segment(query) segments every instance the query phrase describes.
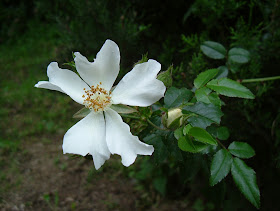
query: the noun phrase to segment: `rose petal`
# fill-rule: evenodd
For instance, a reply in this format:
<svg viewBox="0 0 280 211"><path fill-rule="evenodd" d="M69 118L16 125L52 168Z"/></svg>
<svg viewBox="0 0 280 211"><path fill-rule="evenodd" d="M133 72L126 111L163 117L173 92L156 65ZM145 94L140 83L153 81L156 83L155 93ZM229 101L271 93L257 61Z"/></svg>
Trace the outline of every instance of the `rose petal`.
<svg viewBox="0 0 280 211"><path fill-rule="evenodd" d="M67 153L78 154L84 156L90 153L93 157L94 164L96 169L99 169L110 156L110 153L107 146L105 138L105 122L103 113L98 113L92 112L68 130L64 137L63 146L62 146L64 154Z"/></svg>
<svg viewBox="0 0 280 211"><path fill-rule="evenodd" d="M105 111L106 129L106 140L109 151L113 154L119 154L122 158L122 162L124 166L128 166L132 164L135 160L138 154L143 155L151 155L154 150L153 146L144 143L140 141L138 137L131 134L129 126L123 122L121 117L118 113L113 110L109 108Z"/></svg>
<svg viewBox="0 0 280 211"><path fill-rule="evenodd" d="M42 88L52 90L59 91L63 93L65 92L59 87L53 84L48 81L39 81L35 86L35 87L40 88Z"/></svg>
<svg viewBox="0 0 280 211"><path fill-rule="evenodd" d="M112 100L113 104L122 104L134 106L144 106L142 107L148 106L154 103L164 96L164 91L165 93L166 88L162 82L156 79L157 75L161 68L161 65L157 61L149 59L148 62L142 63L135 66L130 72L125 75L113 91L112 96Z"/></svg>
<svg viewBox="0 0 280 211"><path fill-rule="evenodd" d="M49 78L49 83L45 81L41 81L36 84L35 87L42 88L50 89L64 92L65 93L71 97L72 99L78 103L83 104L84 99L83 98L84 90L82 89L89 89L88 85L75 73L72 71L65 69L63 69L59 68L57 62L54 62L50 63L47 69L47 74Z"/></svg>
<svg viewBox="0 0 280 211"><path fill-rule="evenodd" d="M102 87L108 91L110 90L119 72L120 56L119 48L116 43L110 40L106 40L106 41L97 55L94 62L89 62L86 57L83 56L78 52L75 53L75 62L77 70L84 81L86 81L90 86L94 85L95 86L101 82L102 82Z"/></svg>

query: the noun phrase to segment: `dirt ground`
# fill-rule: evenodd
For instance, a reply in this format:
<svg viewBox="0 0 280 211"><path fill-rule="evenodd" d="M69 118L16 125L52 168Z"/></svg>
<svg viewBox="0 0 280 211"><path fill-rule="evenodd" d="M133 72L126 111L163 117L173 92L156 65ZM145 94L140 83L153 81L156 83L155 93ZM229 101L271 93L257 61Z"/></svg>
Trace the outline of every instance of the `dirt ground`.
<svg viewBox="0 0 280 211"><path fill-rule="evenodd" d="M22 152L19 152L18 159L16 164L19 172L15 174L10 174L8 178L12 184L18 184L11 187L4 194L0 209L4 211L33 210L102 210L160 210L164 211L179 210L192 210L187 208L189 206L183 201L169 201L159 197L153 196L149 197L149 193L137 190L136 186L136 181L123 175L123 171L118 169L118 167L123 168L120 163L120 159L117 155L108 160L103 168L97 172L94 168L92 161L79 157L73 157L62 154L61 144L62 136L60 137L53 137L43 138L44 141L27 140L22 143ZM145 201L145 198L158 198L154 201Z"/></svg>

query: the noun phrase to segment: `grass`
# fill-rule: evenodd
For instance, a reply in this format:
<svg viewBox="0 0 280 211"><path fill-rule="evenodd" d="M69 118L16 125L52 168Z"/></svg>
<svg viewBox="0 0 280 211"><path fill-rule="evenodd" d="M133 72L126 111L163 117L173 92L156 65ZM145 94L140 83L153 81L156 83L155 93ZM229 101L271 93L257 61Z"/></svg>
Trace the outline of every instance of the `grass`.
<svg viewBox="0 0 280 211"><path fill-rule="evenodd" d="M0 86L1 91L0 106L0 116L1 120L0 125L1 130L0 143L0 165L1 169L0 176L0 200L2 194L9 189L19 186L21 177L19 171L20 166L19 162L20 158L18 154L22 152L22 146L31 141L43 141L49 140L46 134L63 134L77 120L71 119L71 115L75 113L79 108L69 97L63 94L33 87L39 80L48 80L46 73L47 65L52 61L57 60L62 44L55 28L49 25L40 25L35 27L33 22L29 27L26 34L12 42L5 43L0 46L0 65L1 69L0 74L1 81Z"/></svg>
<svg viewBox="0 0 280 211"><path fill-rule="evenodd" d="M48 27L42 26L36 33L31 30L20 39L12 43L1 46L0 50L1 82L2 97L0 114L2 119L1 124L2 131L4 128L4 139L13 140L21 139L27 136L41 133L45 131L52 133L60 129L64 129L70 126L69 117L74 111L70 111L74 104L70 98L60 93L34 88L34 85L41 80L48 80L46 73L47 65L52 61L57 60L58 54L57 54L60 43L57 40L57 35L55 29L50 26ZM7 124L14 126L7 128ZM69 121L57 121L66 119Z"/></svg>

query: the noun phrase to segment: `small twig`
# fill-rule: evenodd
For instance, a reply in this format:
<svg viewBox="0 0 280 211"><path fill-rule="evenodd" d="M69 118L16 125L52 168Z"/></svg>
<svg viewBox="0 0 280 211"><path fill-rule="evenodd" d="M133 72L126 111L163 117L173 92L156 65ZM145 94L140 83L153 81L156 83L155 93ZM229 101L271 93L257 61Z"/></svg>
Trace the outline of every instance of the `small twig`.
<svg viewBox="0 0 280 211"><path fill-rule="evenodd" d="M122 118L123 117L134 119L142 119L139 117L125 114L121 114Z"/></svg>
<svg viewBox="0 0 280 211"><path fill-rule="evenodd" d="M243 80L241 79L237 80L241 83L249 83L258 82L267 81L280 79L280 76L275 76L273 77L258 78L250 79L243 79Z"/></svg>
<svg viewBox="0 0 280 211"><path fill-rule="evenodd" d="M227 148L217 139L216 138L217 141L223 148L227 150Z"/></svg>
<svg viewBox="0 0 280 211"><path fill-rule="evenodd" d="M146 119L148 123L154 127L159 130L168 131L169 131L169 130L162 128L159 127L153 123L148 119Z"/></svg>
<svg viewBox="0 0 280 211"><path fill-rule="evenodd" d="M154 127L159 130L168 131L169 131L169 130L162 128L159 127L153 123L148 119L146 119L147 122ZM130 115L122 114L120 115L127 118L136 119L141 119L141 117L132 116Z"/></svg>

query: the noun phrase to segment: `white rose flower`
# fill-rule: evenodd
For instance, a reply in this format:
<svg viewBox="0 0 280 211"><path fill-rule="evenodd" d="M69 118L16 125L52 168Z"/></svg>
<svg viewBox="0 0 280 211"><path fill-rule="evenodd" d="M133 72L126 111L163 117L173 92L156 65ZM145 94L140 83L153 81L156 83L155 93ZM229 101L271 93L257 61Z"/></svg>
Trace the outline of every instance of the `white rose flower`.
<svg viewBox="0 0 280 211"><path fill-rule="evenodd" d="M50 63L47 69L47 74L50 81L39 81L35 87L59 91L68 95L76 102L83 105L90 110L89 114L69 129L64 137L62 146L64 154L67 153L78 154L84 156L88 154L92 155L95 168L99 169L110 156L112 154L117 154L121 156L123 165L128 166L135 162L137 155L151 155L154 150L153 146L141 142L138 137L131 134L129 126L124 122L119 114L110 107L115 104L120 104L145 107L154 103L164 96L166 88L162 82L156 79L161 67L160 63L151 59L144 63L138 64L128 73L122 79L112 92L110 91L119 72L120 66L120 54L119 49L116 43L110 40L106 41L97 55L94 62L90 62L78 52L75 53L75 64L80 77L72 71L59 68L57 62Z"/></svg>

